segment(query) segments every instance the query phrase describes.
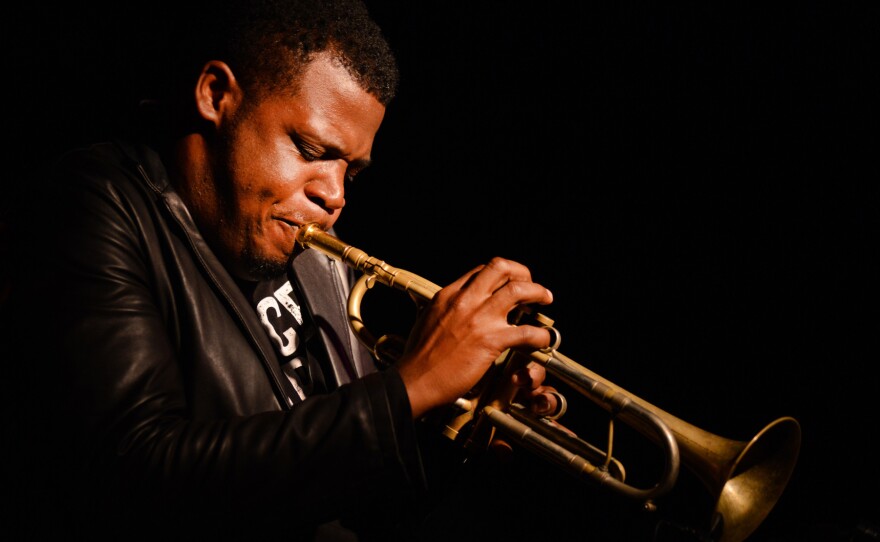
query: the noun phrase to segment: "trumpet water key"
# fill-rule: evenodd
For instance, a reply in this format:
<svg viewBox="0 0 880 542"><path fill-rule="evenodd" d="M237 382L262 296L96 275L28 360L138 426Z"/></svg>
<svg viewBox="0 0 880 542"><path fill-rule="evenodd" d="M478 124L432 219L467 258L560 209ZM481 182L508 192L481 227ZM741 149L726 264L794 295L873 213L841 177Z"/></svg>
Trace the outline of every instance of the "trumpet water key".
<svg viewBox="0 0 880 542"><path fill-rule="evenodd" d="M553 327L554 321L525 307L511 317L516 324L528 323L549 328L555 339L548 349L530 352L507 350L493 365L472 390L445 411L442 433L467 449L484 449L499 435L506 441L516 443L574 475L625 496L643 502L646 508L653 509L655 499L674 488L681 463L696 475L714 499L714 513L705 526L715 542L738 542L746 539L763 521L781 496L794 469L801 442L800 424L792 417L781 417L768 424L748 441L737 441L718 436L687 423L612 383L560 353L561 334ZM361 305L367 291L377 283L407 293L417 306L427 303L441 287L419 275L392 266L344 242L313 224L307 224L297 231L297 242L307 249L316 249L361 273L348 298L349 323L356 336L384 363L393 363L402 351L404 339L391 335L374 336L362 320ZM587 442L552 419L537 417L524 407L514 402L513 391L503 376L531 362L542 364L548 372L610 414L608 441L604 449ZM654 486L636 487L626 483L624 465L612 455L614 420L620 420L657 445L663 454L662 472Z"/></svg>

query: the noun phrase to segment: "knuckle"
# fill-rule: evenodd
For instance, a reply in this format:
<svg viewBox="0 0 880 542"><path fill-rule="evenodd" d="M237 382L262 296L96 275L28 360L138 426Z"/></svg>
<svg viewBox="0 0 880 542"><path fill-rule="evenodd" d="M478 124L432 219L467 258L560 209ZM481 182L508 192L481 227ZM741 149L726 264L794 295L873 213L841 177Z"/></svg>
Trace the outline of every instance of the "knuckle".
<svg viewBox="0 0 880 542"><path fill-rule="evenodd" d="M505 287L509 294L515 299L521 299L525 295L526 291L524 287L526 283L519 281L511 281L506 284Z"/></svg>
<svg viewBox="0 0 880 542"><path fill-rule="evenodd" d="M502 273L506 273L510 267L510 261L502 257L494 256L485 266L491 269Z"/></svg>

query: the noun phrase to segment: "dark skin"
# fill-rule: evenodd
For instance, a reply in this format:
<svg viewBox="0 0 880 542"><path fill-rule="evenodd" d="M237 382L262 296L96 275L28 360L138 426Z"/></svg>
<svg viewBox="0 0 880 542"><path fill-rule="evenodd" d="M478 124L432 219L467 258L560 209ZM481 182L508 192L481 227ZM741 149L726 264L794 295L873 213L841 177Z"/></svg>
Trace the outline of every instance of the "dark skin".
<svg viewBox="0 0 880 542"><path fill-rule="evenodd" d="M205 237L228 270L239 279L258 280L267 273L283 271L295 249L296 230L306 223L316 223L326 230L336 222L345 204L345 182L370 164L373 141L385 114L385 107L353 79L350 74L327 53L318 53L303 71L296 93L282 92L247 94L228 65L218 60L206 63L193 90L194 105L204 128L184 135L173 145L170 169L173 181ZM470 390L506 348L535 350L547 347L551 339L549 331L530 325L513 326L508 323L508 313L523 304L551 304L552 292L532 280L529 270L520 263L497 257L473 269L439 291L421 312L397 367L407 390L414 420L437 407L453 402ZM520 388L519 399L529 401L539 414L555 411L557 402L553 389L542 385L546 374L542 367L532 363L514 376L514 384Z"/></svg>

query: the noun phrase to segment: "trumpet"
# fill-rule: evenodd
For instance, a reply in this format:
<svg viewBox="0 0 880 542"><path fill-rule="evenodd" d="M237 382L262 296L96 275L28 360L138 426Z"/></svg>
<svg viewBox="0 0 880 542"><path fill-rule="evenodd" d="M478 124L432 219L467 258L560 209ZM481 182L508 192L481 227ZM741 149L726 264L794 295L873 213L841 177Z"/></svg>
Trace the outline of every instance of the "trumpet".
<svg viewBox="0 0 880 542"><path fill-rule="evenodd" d="M738 542L746 539L764 521L783 493L796 464L801 442L800 422L791 417L781 417L769 423L747 442L724 438L690 424L632 394L560 353L561 335L550 318L525 307L512 314L512 323L537 325L547 328L554 339L547 349L529 352L510 349L504 352L471 391L444 411L443 434L468 449L484 449L497 437L520 445L582 480L593 482L618 494L640 501L646 510L656 510L655 500L675 487L681 463L693 473L714 499L714 511L706 528L716 542ZM357 338L382 362L393 363L402 352L403 339L392 335L375 336L364 323L361 308L364 296L377 283L407 293L419 307L429 301L442 287L416 274L390 265L346 243L312 223L299 228L296 241L305 249L315 249L361 273L350 292L347 304L350 325ZM543 365L545 370L607 412L610 416L608 441L604 449L579 438L574 432L558 423L557 416L539 417L514 401L515 390L503 376L533 362ZM663 454L662 472L654 485L640 488L626 483L624 466L612 453L614 420L621 421L658 446Z"/></svg>

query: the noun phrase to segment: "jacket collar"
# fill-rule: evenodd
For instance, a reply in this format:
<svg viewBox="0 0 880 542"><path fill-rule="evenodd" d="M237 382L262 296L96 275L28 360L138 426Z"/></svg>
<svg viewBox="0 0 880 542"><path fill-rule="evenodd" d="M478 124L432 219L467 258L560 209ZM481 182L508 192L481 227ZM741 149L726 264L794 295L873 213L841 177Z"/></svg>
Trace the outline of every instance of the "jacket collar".
<svg viewBox="0 0 880 542"><path fill-rule="evenodd" d="M313 319L319 330L325 345L333 345L327 351L333 376L338 384L345 384L369 372L366 362L359 349L354 347L358 339L351 332L348 314L344 309L347 305L348 286L344 283L347 273L339 267L340 263L316 250L306 250L293 258L291 266L298 289L310 311Z"/></svg>

